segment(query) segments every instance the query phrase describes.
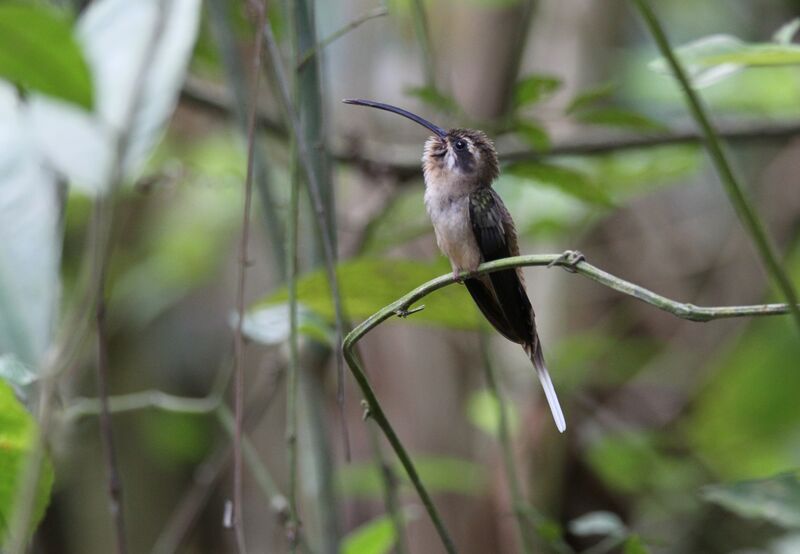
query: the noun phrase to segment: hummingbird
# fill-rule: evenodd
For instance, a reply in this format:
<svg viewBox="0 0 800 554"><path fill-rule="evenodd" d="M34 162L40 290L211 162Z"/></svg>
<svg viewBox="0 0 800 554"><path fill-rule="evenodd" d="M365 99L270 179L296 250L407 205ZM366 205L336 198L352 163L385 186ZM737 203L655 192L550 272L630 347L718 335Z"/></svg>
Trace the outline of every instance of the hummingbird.
<svg viewBox="0 0 800 554"><path fill-rule="evenodd" d="M401 115L425 127L434 134L425 141L422 166L425 185L424 202L433 225L438 246L450 262L455 280L463 282L482 314L500 334L509 340L521 345L536 370L558 430L564 433L566 424L554 387L545 363L543 352L536 328L534 312L526 292L524 277L520 268L499 271L488 274L460 279L461 272L473 273L481 263L519 255L517 235L511 215L492 185L499 174L498 157L493 143L483 131L457 128L446 130L402 108L370 100L346 99L344 103L375 108Z"/></svg>

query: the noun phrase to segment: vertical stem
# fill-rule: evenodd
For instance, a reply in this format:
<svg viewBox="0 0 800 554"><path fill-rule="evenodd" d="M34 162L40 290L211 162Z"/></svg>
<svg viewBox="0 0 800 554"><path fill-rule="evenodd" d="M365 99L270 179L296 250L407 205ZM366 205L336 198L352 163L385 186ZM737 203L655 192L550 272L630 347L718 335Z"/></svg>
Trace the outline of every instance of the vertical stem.
<svg viewBox="0 0 800 554"><path fill-rule="evenodd" d="M247 268L249 264L248 257L248 249L253 181L257 104L262 59L260 45L266 10L265 6L257 0L248 0L248 5L254 12L255 25L253 59L253 79L247 126L248 149L241 237L239 248L238 282L236 296L237 322L234 339L235 421L234 448L234 498L233 523L238 551L242 554L246 552L245 537L243 525L242 440L244 409L244 348L243 325L245 306L244 297Z"/></svg>
<svg viewBox="0 0 800 554"><path fill-rule="evenodd" d="M294 143L292 149L290 177L290 194L287 235L287 259L290 333L289 340L289 363L287 369L287 398L286 433L289 474L289 488L288 492L289 508L289 517L288 528L290 548L292 553L296 552L299 523L297 504L297 396L298 372L298 350L297 291L296 282L298 270L297 248L299 199L299 172Z"/></svg>
<svg viewBox="0 0 800 554"><path fill-rule="evenodd" d="M701 129L708 152L726 190L727 194L746 230L751 237L767 269L786 298L795 321L800 331L800 310L796 292L790 279L780 262L775 248L750 200L745 196L742 185L734 172L720 140L707 114L700 97L693 87L687 75L670 45L665 32L655 13L646 0L632 0L642 16L662 55L666 59L683 91L685 99L692 116Z"/></svg>
<svg viewBox="0 0 800 554"><path fill-rule="evenodd" d="M436 78L435 63L428 20L423 0L413 0L411 5L412 7L412 15L414 27L421 47L423 59L423 67L425 74L426 86L436 88Z"/></svg>
<svg viewBox="0 0 800 554"><path fill-rule="evenodd" d="M480 347L483 360L484 373L488 388L496 399L499 412L499 437L507 482L513 505L513 511L516 521L524 554L531 554L535 552L533 539L530 526L524 514L524 508L526 503L518 475L514 454L511 435L509 427L505 400L501 392L496 373L490 358L488 340L486 334L480 331Z"/></svg>
<svg viewBox="0 0 800 554"><path fill-rule="evenodd" d="M383 484L385 508L395 530L396 539L395 550L395 554L406 554L408 551L405 535L405 527L402 513L401 513L398 495L398 482L394 470L393 465L389 463L384 454L381 446L377 428L373 425L368 423L368 434L374 456L378 464Z"/></svg>

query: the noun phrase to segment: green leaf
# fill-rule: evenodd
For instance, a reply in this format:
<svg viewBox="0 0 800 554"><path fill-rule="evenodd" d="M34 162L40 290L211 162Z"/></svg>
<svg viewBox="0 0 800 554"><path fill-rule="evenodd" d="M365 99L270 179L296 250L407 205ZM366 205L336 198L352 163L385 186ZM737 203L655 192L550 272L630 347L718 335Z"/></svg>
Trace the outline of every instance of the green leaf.
<svg viewBox="0 0 800 554"><path fill-rule="evenodd" d="M473 496L481 494L484 490L486 478L484 467L472 462L456 458L420 455L413 457L413 461L423 483L430 493L453 493ZM366 498L380 498L383 494L383 482L379 467L370 461L365 463L354 463L338 468L337 478L341 492L346 496ZM397 463L393 468L394 475L406 488L411 486L401 465Z"/></svg>
<svg viewBox="0 0 800 554"><path fill-rule="evenodd" d="M703 88L714 84L729 77L742 69L741 64L731 63L716 64L707 62L712 57L741 52L745 45L740 39L729 35L712 35L689 43L675 49L675 53L694 86L698 88ZM659 58L649 63L650 69L661 74L672 76L672 72L665 59Z"/></svg>
<svg viewBox="0 0 800 554"><path fill-rule="evenodd" d="M795 18L790 21L779 28L773 35L773 42L784 45L791 44L800 27L800 18Z"/></svg>
<svg viewBox="0 0 800 554"><path fill-rule="evenodd" d="M608 207L613 205L610 195L596 185L588 175L579 170L556 164L532 161L515 163L506 168L506 172L539 185L558 189L572 196L588 203Z"/></svg>
<svg viewBox="0 0 800 554"><path fill-rule="evenodd" d="M289 315L289 305L285 303L276 305L261 307L246 312L242 330L247 337L261 344L269 346L280 344L288 340L290 332ZM298 305L298 332L303 335L323 344L332 345L332 330L322 317L301 305ZM236 325L236 314L233 314L231 324Z"/></svg>
<svg viewBox="0 0 800 554"><path fill-rule="evenodd" d="M569 529L572 534L579 536L591 536L595 535L608 536L625 536L628 532L626 526L617 514L606 511L595 511L583 515L573 520L569 524Z"/></svg>
<svg viewBox="0 0 800 554"><path fill-rule="evenodd" d="M387 515L382 515L360 526L344 537L341 550L342 554L388 554L397 539L395 528L391 518ZM402 516L404 523L416 518L415 510L405 509Z"/></svg>
<svg viewBox="0 0 800 554"><path fill-rule="evenodd" d="M451 271L446 262L426 263L397 259L381 259L359 258L339 264L337 268L343 303L348 314L355 319L365 319L405 294L429 280ZM448 286L424 298L425 309L403 320L413 324L441 326L454 329L471 330L479 328L480 320L464 287ZM307 307L331 322L335 319L325 270L319 270L300 277L297 284L298 298ZM286 302L288 298L286 289L282 288L256 304L255 308Z"/></svg>
<svg viewBox="0 0 800 554"><path fill-rule="evenodd" d="M73 22L61 11L39 4L12 2L1 2L0 7L0 77L9 80L26 90L35 91L75 104L83 108L91 109L93 104L93 91L90 70L81 50L73 35Z"/></svg>
<svg viewBox="0 0 800 554"><path fill-rule="evenodd" d="M539 102L561 88L562 80L554 76L534 74L523 78L515 84L513 93L514 105L518 108Z"/></svg>
<svg viewBox="0 0 800 554"><path fill-rule="evenodd" d="M458 110L458 106L455 100L451 97L446 95L434 87L425 86L423 87L414 87L405 89L405 93L410 96L415 97L438 110L445 112L454 112Z"/></svg>
<svg viewBox="0 0 800 554"><path fill-rule="evenodd" d="M623 548L623 554L648 554L648 550L644 545L640 537L636 534L632 534L625 542Z"/></svg>
<svg viewBox="0 0 800 554"><path fill-rule="evenodd" d="M585 89L572 98L566 109L566 114L571 114L575 112L591 106L599 101L609 99L614 92L616 85L611 82L605 82Z"/></svg>
<svg viewBox="0 0 800 554"><path fill-rule="evenodd" d="M28 456L37 436L38 428L33 418L16 399L10 386L0 379L0 545L5 541L8 525L12 518L20 486L26 472ZM54 477L52 466L49 459L45 458L39 482L35 494L31 533L34 530L43 516L49 500Z"/></svg>
<svg viewBox="0 0 800 554"><path fill-rule="evenodd" d="M603 107L578 112L575 116L578 121L585 124L599 125L617 127L646 132L659 131L666 131L667 127L662 123L638 112L626 108L616 107Z"/></svg>
<svg viewBox="0 0 800 554"><path fill-rule="evenodd" d="M746 67L762 67L795 65L800 64L800 45L779 43L748 43L729 35L714 35L699 39L674 50L695 87L702 88L716 83L738 72ZM650 68L655 71L671 75L671 71L663 58L650 62Z"/></svg>
<svg viewBox="0 0 800 554"><path fill-rule="evenodd" d="M767 520L777 525L788 528L800 528L800 471L795 471L764 479L752 480L720 485L712 485L704 487L701 492L704 499L719 505L745 518Z"/></svg>
<svg viewBox="0 0 800 554"><path fill-rule="evenodd" d="M467 416L471 423L484 432L494 437L498 437L500 428L500 404L497 398L491 391L486 389L477 391L470 396L467 406ZM519 426L519 415L515 405L508 401L505 402L506 412L506 419L508 423L509 431L512 435L515 434Z"/></svg>
<svg viewBox="0 0 800 554"><path fill-rule="evenodd" d="M545 151L549 149L551 145L549 135L542 125L530 120L526 121L519 120L514 123L512 128L513 132L520 136L523 140L536 150Z"/></svg>

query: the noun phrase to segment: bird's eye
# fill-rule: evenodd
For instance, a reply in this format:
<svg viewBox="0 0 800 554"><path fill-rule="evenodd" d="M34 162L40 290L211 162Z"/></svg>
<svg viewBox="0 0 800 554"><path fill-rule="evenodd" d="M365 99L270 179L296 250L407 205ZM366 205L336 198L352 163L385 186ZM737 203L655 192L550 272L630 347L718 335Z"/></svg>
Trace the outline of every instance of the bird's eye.
<svg viewBox="0 0 800 554"><path fill-rule="evenodd" d="M463 150L467 147L467 143L464 139L460 139L456 141L454 145L456 150L460 150L459 151Z"/></svg>

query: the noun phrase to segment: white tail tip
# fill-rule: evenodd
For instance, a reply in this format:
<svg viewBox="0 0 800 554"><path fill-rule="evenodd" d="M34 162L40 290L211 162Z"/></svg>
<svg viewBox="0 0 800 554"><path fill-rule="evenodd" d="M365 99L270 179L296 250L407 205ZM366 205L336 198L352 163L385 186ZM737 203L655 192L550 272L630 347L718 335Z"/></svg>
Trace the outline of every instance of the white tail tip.
<svg viewBox="0 0 800 554"><path fill-rule="evenodd" d="M563 433L566 429L566 423L558 398L548 371L543 363L537 363L534 359L534 365L537 371L538 376L555 422L559 432Z"/></svg>

